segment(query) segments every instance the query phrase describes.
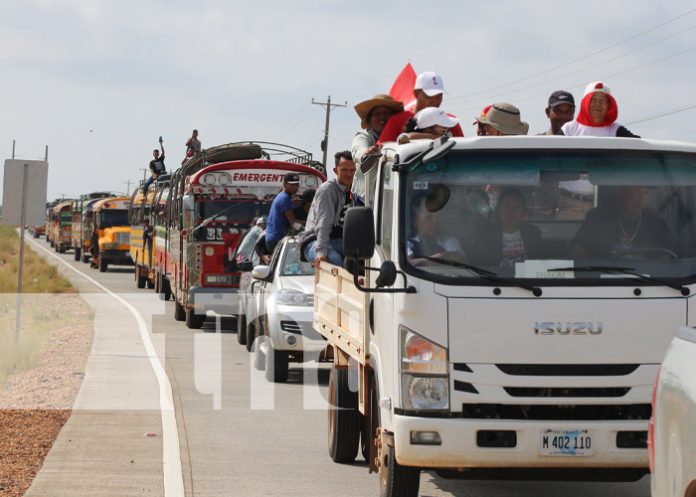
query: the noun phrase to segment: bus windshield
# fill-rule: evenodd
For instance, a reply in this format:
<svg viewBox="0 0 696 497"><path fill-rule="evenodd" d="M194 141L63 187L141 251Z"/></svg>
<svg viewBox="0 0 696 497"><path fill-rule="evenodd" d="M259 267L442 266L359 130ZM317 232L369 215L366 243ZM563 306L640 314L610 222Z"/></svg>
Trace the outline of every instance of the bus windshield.
<svg viewBox="0 0 696 497"><path fill-rule="evenodd" d="M106 228L118 226L129 226L128 215L128 211L121 209L103 209L99 214L100 228Z"/></svg>
<svg viewBox="0 0 696 497"><path fill-rule="evenodd" d="M686 282L696 279L696 154L647 151L575 150L460 151L451 153L441 160L414 168L403 176L406 182L402 199L402 258L408 271L428 279L451 284L499 284L501 280L543 280L544 284L602 283L635 284L635 278L648 277Z"/></svg>
<svg viewBox="0 0 696 497"><path fill-rule="evenodd" d="M197 216L201 222L207 219L216 222L224 222L237 225L248 226L254 218L267 214L270 208L270 204L263 204L247 200L205 200L197 202Z"/></svg>

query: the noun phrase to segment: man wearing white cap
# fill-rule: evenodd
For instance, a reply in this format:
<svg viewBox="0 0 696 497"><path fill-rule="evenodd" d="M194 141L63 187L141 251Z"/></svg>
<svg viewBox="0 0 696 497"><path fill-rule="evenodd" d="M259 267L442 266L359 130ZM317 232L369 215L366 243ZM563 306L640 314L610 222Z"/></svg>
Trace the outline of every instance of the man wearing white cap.
<svg viewBox="0 0 696 497"><path fill-rule="evenodd" d="M405 126L405 132L398 136L398 143L406 143L412 139L435 139L440 137L459 124L459 119L448 115L444 110L433 107L428 107L418 112L414 117L409 120Z"/></svg>
<svg viewBox="0 0 696 497"><path fill-rule="evenodd" d="M430 107L439 108L442 102L443 94L445 93L444 86L441 76L433 72L429 71L418 74L414 87L414 94L416 101L414 112L405 110L394 115L388 121L379 137L378 143L382 143L391 141L395 141L404 130L405 125L415 114L424 109ZM463 137L464 135L458 123L451 131L452 135L456 137Z"/></svg>

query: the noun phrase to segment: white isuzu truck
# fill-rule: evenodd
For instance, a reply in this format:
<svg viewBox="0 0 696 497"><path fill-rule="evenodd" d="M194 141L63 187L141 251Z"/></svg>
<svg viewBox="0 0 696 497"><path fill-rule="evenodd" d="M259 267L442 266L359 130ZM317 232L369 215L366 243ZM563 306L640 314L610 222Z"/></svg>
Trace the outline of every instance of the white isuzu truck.
<svg viewBox="0 0 696 497"><path fill-rule="evenodd" d="M508 478L636 481L648 471L647 431L651 410L651 391L661 360L676 328L696 324L696 278L696 146L681 143L617 138L533 137L484 137L385 144L379 164L368 173L366 206L348 210L343 237L349 271L323 262L316 274L314 327L333 347L335 363L330 375L329 452L335 462L354 461L360 446L372 470L380 473L381 496L417 496L421 469L451 478Z"/></svg>

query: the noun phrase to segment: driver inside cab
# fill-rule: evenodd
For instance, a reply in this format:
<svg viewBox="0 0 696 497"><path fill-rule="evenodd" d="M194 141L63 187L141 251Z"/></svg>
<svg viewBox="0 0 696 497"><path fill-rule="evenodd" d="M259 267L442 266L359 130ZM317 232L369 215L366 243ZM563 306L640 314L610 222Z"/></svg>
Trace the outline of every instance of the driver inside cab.
<svg viewBox="0 0 696 497"><path fill-rule="evenodd" d="M640 186L626 186L617 188L616 200L609 205L601 206L591 210L572 241L571 254L574 259L591 258L642 259L676 257L676 242L665 221L647 208L651 188Z"/></svg>

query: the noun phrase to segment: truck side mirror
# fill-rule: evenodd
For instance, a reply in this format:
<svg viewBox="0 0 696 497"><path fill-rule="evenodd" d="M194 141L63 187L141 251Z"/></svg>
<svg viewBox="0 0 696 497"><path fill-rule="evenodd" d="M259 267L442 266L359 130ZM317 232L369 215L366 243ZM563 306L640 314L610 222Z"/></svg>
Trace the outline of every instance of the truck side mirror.
<svg viewBox="0 0 696 497"><path fill-rule="evenodd" d="M344 222L343 237L344 257L355 259L369 259L373 256L375 248L375 235L373 209L366 207L354 207L347 210Z"/></svg>
<svg viewBox="0 0 696 497"><path fill-rule="evenodd" d="M271 270L270 266L264 265L259 265L254 267L252 271L252 278L259 280L265 280L269 277Z"/></svg>
<svg viewBox="0 0 696 497"><path fill-rule="evenodd" d="M395 284L397 278L398 272L395 265L393 261L385 260L382 264L380 268L379 274L375 281L375 286L379 288L389 287Z"/></svg>

